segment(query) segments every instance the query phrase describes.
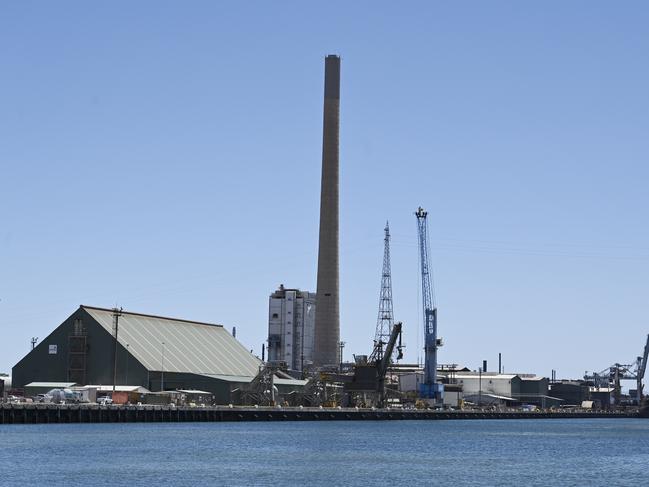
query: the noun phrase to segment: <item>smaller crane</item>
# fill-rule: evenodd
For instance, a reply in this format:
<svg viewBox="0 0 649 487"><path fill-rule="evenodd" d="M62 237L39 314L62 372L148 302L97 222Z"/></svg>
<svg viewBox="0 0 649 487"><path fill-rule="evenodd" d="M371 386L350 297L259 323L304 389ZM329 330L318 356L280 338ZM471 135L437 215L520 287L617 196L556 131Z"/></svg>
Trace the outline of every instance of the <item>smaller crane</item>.
<svg viewBox="0 0 649 487"><path fill-rule="evenodd" d="M357 362L354 366L354 371L352 375L342 374L337 375L329 374L329 378L344 384L344 392L352 396L357 394L368 395L373 398L378 407L384 407L386 399L386 390L385 386L387 373L389 367L392 362L392 357L396 348L396 361L402 358L402 346L401 342L402 322L397 322L392 326L390 335L384 350L382 344L375 344L375 350L368 360L366 356L357 357ZM382 351L380 358L377 351L380 347Z"/></svg>
<svg viewBox="0 0 649 487"><path fill-rule="evenodd" d="M396 347L397 351L397 355L396 359L399 360L403 357L402 346L402 322L398 322L393 325L389 340L386 345L385 352L380 360L376 363L378 383L377 386L379 398L379 407L384 407L386 398L385 385L385 381L388 368L391 362L391 357L398 339L399 343Z"/></svg>

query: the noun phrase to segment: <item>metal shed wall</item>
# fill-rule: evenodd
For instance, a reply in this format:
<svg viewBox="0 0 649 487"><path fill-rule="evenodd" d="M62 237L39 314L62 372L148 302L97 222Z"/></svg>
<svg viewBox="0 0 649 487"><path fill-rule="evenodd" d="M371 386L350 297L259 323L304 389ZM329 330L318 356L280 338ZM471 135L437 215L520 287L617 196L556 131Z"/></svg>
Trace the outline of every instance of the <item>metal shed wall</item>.
<svg viewBox="0 0 649 487"><path fill-rule="evenodd" d="M113 384L113 352L114 338L88 314L83 308L79 308L12 368L14 387L21 388L28 383L37 381L54 382L69 382L101 384ZM118 345L117 356L117 384L125 384L127 366L129 381L136 385L145 385L147 370L122 347ZM75 323L77 319L81 321L85 335L85 380L70 377L70 337L75 335Z"/></svg>

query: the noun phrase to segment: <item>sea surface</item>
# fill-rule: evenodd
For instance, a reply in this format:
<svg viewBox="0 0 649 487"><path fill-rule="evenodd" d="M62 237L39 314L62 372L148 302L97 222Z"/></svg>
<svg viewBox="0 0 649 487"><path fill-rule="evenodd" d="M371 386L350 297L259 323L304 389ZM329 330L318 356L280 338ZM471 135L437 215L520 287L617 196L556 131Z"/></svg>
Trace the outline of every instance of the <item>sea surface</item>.
<svg viewBox="0 0 649 487"><path fill-rule="evenodd" d="M471 486L627 486L640 487L649 485L649 419L541 419L537 420L466 420L438 421L206 423L11 425L0 426L0 485L83 486L118 485L136 486L169 485L189 486L200 485L254 486L305 485L315 486L428 485Z"/></svg>

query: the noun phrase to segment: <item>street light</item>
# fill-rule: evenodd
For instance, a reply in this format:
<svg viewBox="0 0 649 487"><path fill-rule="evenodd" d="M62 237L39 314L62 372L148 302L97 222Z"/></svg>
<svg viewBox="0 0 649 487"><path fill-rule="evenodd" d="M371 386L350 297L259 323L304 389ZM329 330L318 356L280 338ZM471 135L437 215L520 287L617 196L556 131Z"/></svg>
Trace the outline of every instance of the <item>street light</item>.
<svg viewBox="0 0 649 487"><path fill-rule="evenodd" d="M161 366L161 379L160 390L164 392L164 361L165 343L166 342L162 341L162 347Z"/></svg>

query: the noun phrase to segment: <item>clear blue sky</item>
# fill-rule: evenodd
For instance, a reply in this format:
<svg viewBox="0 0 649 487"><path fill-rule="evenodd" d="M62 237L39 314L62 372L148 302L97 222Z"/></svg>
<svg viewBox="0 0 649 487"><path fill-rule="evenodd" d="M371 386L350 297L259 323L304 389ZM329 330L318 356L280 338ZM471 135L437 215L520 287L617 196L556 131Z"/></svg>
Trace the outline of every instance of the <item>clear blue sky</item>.
<svg viewBox="0 0 649 487"><path fill-rule="evenodd" d="M415 210L420 205L428 209L440 328L446 343L439 361L477 368L485 358L493 368L501 351L506 370L573 377L620 362L631 362L641 351L649 326L647 307L649 291L649 89L649 8L645 2L328 2L317 8L309 2L19 2L2 2L0 12L0 371L8 371L29 349L32 335L42 339L82 303L236 325L241 342L258 353L266 337L268 296L280 284L315 291L322 124L323 58L332 52L342 55L341 146L341 330L346 356L370 351L376 321L385 220L389 219L393 234L392 266L396 317L405 322L406 359L417 360L420 329Z"/></svg>

